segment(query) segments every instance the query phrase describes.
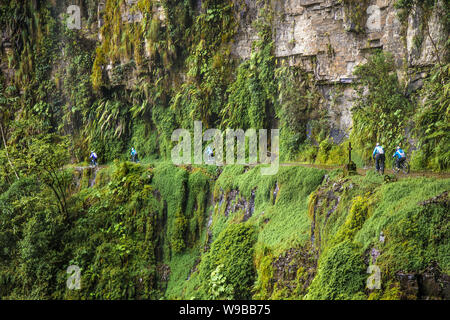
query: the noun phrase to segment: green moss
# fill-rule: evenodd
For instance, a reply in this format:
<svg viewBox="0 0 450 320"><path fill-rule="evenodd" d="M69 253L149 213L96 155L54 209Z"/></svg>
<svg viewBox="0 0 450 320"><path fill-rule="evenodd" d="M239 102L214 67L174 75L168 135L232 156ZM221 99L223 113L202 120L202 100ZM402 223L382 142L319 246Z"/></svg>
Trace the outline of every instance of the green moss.
<svg viewBox="0 0 450 320"><path fill-rule="evenodd" d="M186 298L184 299L198 298L197 290L200 285L198 273L194 273L194 269L197 265L202 251L200 246L186 249L182 254L175 254L168 263L170 270L170 275L164 295L164 299L179 299Z"/></svg>
<svg viewBox="0 0 450 320"><path fill-rule="evenodd" d="M369 4L369 0L358 1L360 0L340 0L341 3L343 3L345 11L347 18L347 22L351 25L349 31L354 31L358 33L364 33L367 17L366 9L367 10Z"/></svg>
<svg viewBox="0 0 450 320"><path fill-rule="evenodd" d="M197 241L206 223L206 217L208 200L210 180L211 178L208 173L198 168L193 171L189 176L188 183L188 195L185 212L189 219L188 226L188 233L187 242L192 245Z"/></svg>
<svg viewBox="0 0 450 320"><path fill-rule="evenodd" d="M330 138L327 138L320 142L317 155L315 157L315 163L331 165L336 164L342 165L348 162L348 154L347 143L342 143L338 145L334 144ZM310 155L306 157L312 158Z"/></svg>
<svg viewBox="0 0 450 320"><path fill-rule="evenodd" d="M289 248L296 243L302 243L309 238L309 220L307 214L307 199L309 195L320 183L323 177L324 171L320 170L300 167L280 167L277 175L271 176L260 176L260 165L244 173L242 166L227 166L217 180L214 191L216 199L222 191L226 194L233 189L237 189L241 192L239 196L249 200L253 189L255 192L255 209L250 221L256 224L260 229L258 242L263 245L280 250ZM222 214L218 211L217 221L226 221ZM277 183L279 189L274 203L274 190ZM276 231L284 229L283 233ZM226 205L222 204L222 211Z"/></svg>
<svg viewBox="0 0 450 320"><path fill-rule="evenodd" d="M355 176L343 179L336 176L310 196L308 214L314 225L315 246L320 250L321 256L317 275L306 297L314 299L365 299L366 294L363 290L364 281L367 277L361 276L361 289L348 291L347 284L343 283L332 288L326 285L330 279L323 275L336 268L330 261L325 262L338 246L344 243L351 247L355 257L359 256L360 262L367 258L370 264L375 264L381 269L382 283L382 290L370 294L369 299L397 299L401 296L397 285L390 285L398 272L420 273L435 261L443 271L448 269L448 256L444 253L448 246L448 242L443 234L448 231L448 224L443 220L447 198L433 204L424 205L420 203L441 194L448 188L448 180L417 178L404 179L396 182L385 183L379 175L369 171L365 177ZM372 261L368 253L374 247L380 253L376 261ZM380 232L384 232L385 242L380 242ZM368 267L363 262L358 270ZM337 196L339 200L337 206L334 200Z"/></svg>
<svg viewBox="0 0 450 320"><path fill-rule="evenodd" d="M169 259L171 250L175 253L182 251L185 247L185 235L187 224L187 222L184 211L187 192L187 188L188 172L182 168L178 168L168 163L162 163L154 169L154 174L153 183L155 187L160 193L164 201L164 205L167 209L167 233L170 241L165 250L165 256Z"/></svg>
<svg viewBox="0 0 450 320"><path fill-rule="evenodd" d="M368 209L370 205L369 199L358 196L352 200L353 202L350 211L346 218L345 222L339 230L336 235L334 241L339 242L346 240L352 240L356 233L363 227L364 223L368 216Z"/></svg>
<svg viewBox="0 0 450 320"><path fill-rule="evenodd" d="M364 270L364 266L362 258L357 247L352 245L350 241L346 240L329 249L325 255L321 257L317 274L309 288L309 292L304 299L322 300L335 299L350 299L355 294L364 288L365 279Z"/></svg>
<svg viewBox="0 0 450 320"><path fill-rule="evenodd" d="M265 300L269 299L273 290L274 282L273 275L274 277L273 262L273 257L269 249L265 248L266 249L259 249L256 254L255 261L255 265L257 270L258 276L255 282L254 287L255 295L254 293L253 299L260 300Z"/></svg>
<svg viewBox="0 0 450 320"><path fill-rule="evenodd" d="M221 264L228 267L221 271L226 280L226 285L230 285L233 289L233 298L238 299L246 299L250 298L252 285L254 280L255 274L253 263L253 247L256 240L256 231L253 226L246 224L230 224L220 233L216 240L212 243L210 251L204 256L200 264L199 269L203 290L206 296L212 297L209 286L211 273Z"/></svg>
<svg viewBox="0 0 450 320"><path fill-rule="evenodd" d="M423 269L433 261L437 261L444 270L449 270L449 259L443 250L449 245L443 234L449 227L444 218L445 205L419 206L420 202L442 193L448 186L448 180L423 179L409 179L385 185L380 188L373 213L355 237L355 241L362 243L365 248L377 241L378 234L382 231L392 239L385 244L383 252L378 259L380 264L385 266L385 271L393 272L393 270L418 271Z"/></svg>
<svg viewBox="0 0 450 320"><path fill-rule="evenodd" d="M381 297L381 300L399 300L400 298L400 294L401 292L399 286L401 286L397 283L393 283L395 284L387 285L388 289L386 289Z"/></svg>

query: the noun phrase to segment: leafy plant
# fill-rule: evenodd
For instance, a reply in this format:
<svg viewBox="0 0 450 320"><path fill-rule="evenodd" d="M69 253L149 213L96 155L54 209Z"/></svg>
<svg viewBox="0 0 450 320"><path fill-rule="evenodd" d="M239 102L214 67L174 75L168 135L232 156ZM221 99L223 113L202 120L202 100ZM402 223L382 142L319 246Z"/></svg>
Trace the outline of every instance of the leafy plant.
<svg viewBox="0 0 450 320"><path fill-rule="evenodd" d="M441 68L436 67L422 89L420 95L424 100L424 105L419 107L414 117L416 124L415 132L419 140L418 146L419 150L414 153L412 163L414 168L430 168L441 171L448 169L450 162L450 89L449 81L450 75L450 63Z"/></svg>
<svg viewBox="0 0 450 320"><path fill-rule="evenodd" d="M231 300L233 296L234 288L227 284L226 278L223 274L223 270L224 266L223 264L217 266L217 268L211 273L210 288L210 293L213 299L227 300Z"/></svg>
<svg viewBox="0 0 450 320"><path fill-rule="evenodd" d="M393 59L391 54L380 51L370 57L367 63L356 68L355 73L359 80L355 86L357 97L352 109L353 121L353 126L350 138L354 146L360 150L364 158L367 162L371 157L374 146L377 142L383 145L387 154L393 153L397 145L402 145L406 142L405 131L405 126L407 125L408 115L412 115L412 109L410 103L403 94L395 71Z"/></svg>
<svg viewBox="0 0 450 320"><path fill-rule="evenodd" d="M227 228L223 230L214 242L212 243L210 252L204 258L199 266L200 274L204 286L206 286L206 292L215 271L214 276L220 278L217 274L217 269L222 265L228 266L224 269L220 268L221 274L226 280L228 288L224 288L223 291L227 297L231 297L230 292L231 288L234 288L232 297L235 299L246 299L250 297L250 290L254 280L253 253L253 246L256 240L256 233L253 227L245 224L230 224Z"/></svg>

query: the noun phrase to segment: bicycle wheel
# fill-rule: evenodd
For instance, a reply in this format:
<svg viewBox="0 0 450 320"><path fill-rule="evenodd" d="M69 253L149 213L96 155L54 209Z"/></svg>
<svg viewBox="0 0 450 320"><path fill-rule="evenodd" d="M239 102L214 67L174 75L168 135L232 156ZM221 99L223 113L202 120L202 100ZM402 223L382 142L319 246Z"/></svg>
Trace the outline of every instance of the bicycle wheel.
<svg viewBox="0 0 450 320"><path fill-rule="evenodd" d="M402 172L405 174L409 174L410 170L410 167L408 162L404 161L404 163L402 165Z"/></svg>
<svg viewBox="0 0 450 320"><path fill-rule="evenodd" d="M396 174L397 174L399 169L397 167L394 161L392 168L393 173Z"/></svg>

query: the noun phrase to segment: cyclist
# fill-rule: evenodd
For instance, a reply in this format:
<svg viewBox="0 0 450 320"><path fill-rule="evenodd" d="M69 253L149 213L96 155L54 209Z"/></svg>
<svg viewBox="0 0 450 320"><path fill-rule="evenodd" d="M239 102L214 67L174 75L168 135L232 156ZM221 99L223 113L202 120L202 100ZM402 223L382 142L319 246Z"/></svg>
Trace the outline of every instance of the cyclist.
<svg viewBox="0 0 450 320"><path fill-rule="evenodd" d="M397 146L395 154L394 153L393 158L396 158L396 168L399 169L400 169L400 166L404 163L406 159L406 155L404 151L399 147L401 146Z"/></svg>
<svg viewBox="0 0 450 320"><path fill-rule="evenodd" d="M132 147L131 150L131 157L133 162L136 162L137 158L137 153L134 147Z"/></svg>
<svg viewBox="0 0 450 320"><path fill-rule="evenodd" d="M380 172L381 170L381 174L384 174L385 154L384 149L379 143L376 143L376 146L373 152L373 158L375 161L376 172Z"/></svg>
<svg viewBox="0 0 450 320"><path fill-rule="evenodd" d="M89 159L90 157L92 165L96 166L97 164L97 158L98 158L96 153L93 151L91 151Z"/></svg>
<svg viewBox="0 0 450 320"><path fill-rule="evenodd" d="M209 144L207 148L206 148L205 152L207 156L207 161L206 161L209 165L209 163L213 161L212 160L214 154L213 153L212 147Z"/></svg>

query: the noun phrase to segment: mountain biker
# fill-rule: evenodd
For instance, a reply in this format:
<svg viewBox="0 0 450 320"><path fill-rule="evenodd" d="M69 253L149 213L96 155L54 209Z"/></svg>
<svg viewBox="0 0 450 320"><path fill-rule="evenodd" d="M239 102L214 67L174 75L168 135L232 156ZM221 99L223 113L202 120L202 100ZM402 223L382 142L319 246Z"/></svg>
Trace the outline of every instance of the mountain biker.
<svg viewBox="0 0 450 320"><path fill-rule="evenodd" d="M402 164L403 166L403 164L406 159L406 155L404 151L399 147L401 146L397 146L395 154L394 153L393 158L396 158L396 168L398 168L399 169Z"/></svg>
<svg viewBox="0 0 450 320"><path fill-rule="evenodd" d="M136 162L137 157L137 153L134 147L132 147L131 150L131 157L133 162Z"/></svg>
<svg viewBox="0 0 450 320"><path fill-rule="evenodd" d="M213 153L212 147L210 145L206 148L205 152L207 156L207 162L211 162L212 161Z"/></svg>
<svg viewBox="0 0 450 320"><path fill-rule="evenodd" d="M385 174L384 173L385 153L383 147L378 143L376 143L376 146L373 152L373 159L375 159L375 164L376 170L377 172L381 171L381 174Z"/></svg>
<svg viewBox="0 0 450 320"><path fill-rule="evenodd" d="M95 166L97 165L97 158L98 158L96 153L93 151L91 151L90 156L89 158L91 159L91 163Z"/></svg>

